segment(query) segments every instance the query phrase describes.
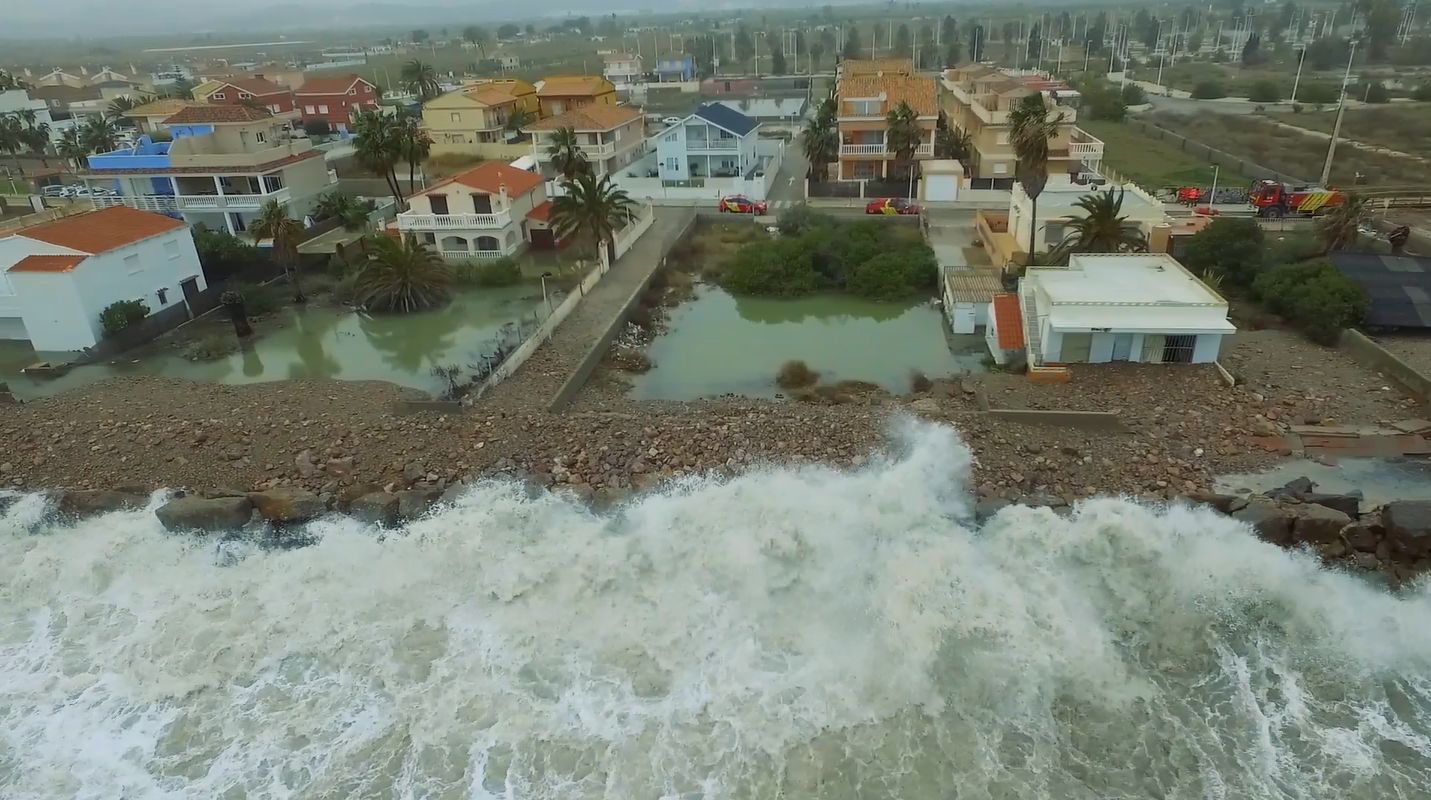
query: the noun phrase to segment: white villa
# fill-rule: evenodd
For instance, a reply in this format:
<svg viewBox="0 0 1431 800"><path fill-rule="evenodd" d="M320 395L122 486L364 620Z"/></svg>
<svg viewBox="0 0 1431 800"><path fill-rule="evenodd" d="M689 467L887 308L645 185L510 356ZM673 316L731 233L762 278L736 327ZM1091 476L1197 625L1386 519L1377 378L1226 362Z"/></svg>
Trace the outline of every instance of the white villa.
<svg viewBox="0 0 1431 800"><path fill-rule="evenodd" d="M656 144L659 177L663 180L687 180L712 177L742 177L758 165L757 146L760 122L720 103L704 104L679 123L658 134Z"/></svg>
<svg viewBox="0 0 1431 800"><path fill-rule="evenodd" d="M458 261L504 257L517 254L528 246L553 247L558 243L549 223L552 202L548 200L542 176L515 166L493 162L485 162L409 198L410 208L397 216L395 226L400 235L411 234L437 250L444 259Z"/></svg>
<svg viewBox="0 0 1431 800"><path fill-rule="evenodd" d="M1051 175L1047 184L1037 201L1037 220L1033 218L1033 203L1017 182L1012 186L1009 213L1009 231L1020 251L1028 246L1031 225L1038 225L1035 243L1036 252L1045 252L1057 246L1064 238L1067 232L1066 221L1071 217L1082 216L1083 212L1075 206L1079 199L1092 193L1109 191L1109 186L1097 186L1072 183L1068 175ZM1123 189L1122 216L1139 227L1146 237L1151 234L1153 227L1166 221L1167 216L1162 203L1132 184L1121 187L1113 186L1115 193L1119 187Z"/></svg>

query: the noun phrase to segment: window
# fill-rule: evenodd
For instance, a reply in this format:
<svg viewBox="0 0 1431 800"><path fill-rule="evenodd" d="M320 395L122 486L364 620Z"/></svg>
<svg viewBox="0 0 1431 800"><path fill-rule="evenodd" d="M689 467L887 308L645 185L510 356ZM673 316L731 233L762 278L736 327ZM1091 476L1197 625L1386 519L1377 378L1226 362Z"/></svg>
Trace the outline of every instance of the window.
<svg viewBox="0 0 1431 800"><path fill-rule="evenodd" d="M679 158L675 157L671 157L666 160L667 169L671 171L679 171Z"/></svg>
<svg viewBox="0 0 1431 800"><path fill-rule="evenodd" d="M160 306L167 305L167 288L161 288L156 291Z"/></svg>
<svg viewBox="0 0 1431 800"><path fill-rule="evenodd" d="M329 107L325 104L320 104L318 107L318 113L325 114L329 113Z"/></svg>
<svg viewBox="0 0 1431 800"><path fill-rule="evenodd" d="M1061 352L1058 361L1062 363L1087 363L1091 347L1092 333L1063 333L1062 338Z"/></svg>
<svg viewBox="0 0 1431 800"><path fill-rule="evenodd" d="M346 93L351 96L356 96L357 92L356 89L349 89Z"/></svg>
<svg viewBox="0 0 1431 800"><path fill-rule="evenodd" d="M1007 174L1008 170L1008 165L1004 163L998 163L993 165L993 170L994 174L999 175Z"/></svg>
<svg viewBox="0 0 1431 800"><path fill-rule="evenodd" d="M140 262L140 258L138 254L134 254L124 257L124 264L127 274L132 275L136 275L144 270Z"/></svg>
<svg viewBox="0 0 1431 800"><path fill-rule="evenodd" d="M429 194L428 198L430 209L430 213L436 215L446 215L450 214L449 206L445 195L441 194Z"/></svg>
<svg viewBox="0 0 1431 800"><path fill-rule="evenodd" d="M1006 131L1002 131L996 134L996 143L1002 145L1007 145L1009 142L1009 133Z"/></svg>
<svg viewBox="0 0 1431 800"><path fill-rule="evenodd" d="M436 245L436 238L435 233L427 232L423 234L425 242L430 245Z"/></svg>
<svg viewBox="0 0 1431 800"><path fill-rule="evenodd" d="M174 261L180 257L180 247L178 242L173 240L163 242L164 251L167 258Z"/></svg>
<svg viewBox="0 0 1431 800"><path fill-rule="evenodd" d="M255 138L258 143L262 143L266 142L266 134L262 131L256 131L255 134Z"/></svg>
<svg viewBox="0 0 1431 800"><path fill-rule="evenodd" d="M277 104L273 104L268 107L271 112L275 114L282 113L281 107Z"/></svg>
<svg viewBox="0 0 1431 800"><path fill-rule="evenodd" d="M307 105L303 108L305 113L311 115L315 113L315 108L311 105Z"/></svg>
<svg viewBox="0 0 1431 800"><path fill-rule="evenodd" d="M1164 340L1164 346L1162 356L1162 363L1192 363L1197 335L1165 335Z"/></svg>
<svg viewBox="0 0 1431 800"><path fill-rule="evenodd" d="M249 99L253 99L253 94L245 92L239 92L238 99L242 100Z"/></svg>
<svg viewBox="0 0 1431 800"><path fill-rule="evenodd" d="M1061 243L1065 235L1065 225L1062 223L1048 223L1044 229L1044 243L1052 247Z"/></svg>
<svg viewBox="0 0 1431 800"><path fill-rule="evenodd" d="M226 99L225 93L215 93L211 95L211 99L222 100Z"/></svg>
<svg viewBox="0 0 1431 800"><path fill-rule="evenodd" d="M852 115L861 116L876 116L880 114L880 100L853 100L849 102L850 111Z"/></svg>
<svg viewBox="0 0 1431 800"><path fill-rule="evenodd" d="M451 112L450 115L450 121L456 123L461 122L461 116L460 112Z"/></svg>

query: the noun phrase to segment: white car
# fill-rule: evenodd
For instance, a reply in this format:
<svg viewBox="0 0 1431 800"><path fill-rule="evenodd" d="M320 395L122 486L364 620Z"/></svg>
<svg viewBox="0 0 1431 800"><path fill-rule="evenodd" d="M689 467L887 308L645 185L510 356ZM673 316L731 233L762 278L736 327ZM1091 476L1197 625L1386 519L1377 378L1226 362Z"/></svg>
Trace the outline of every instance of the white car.
<svg viewBox="0 0 1431 800"><path fill-rule="evenodd" d="M668 116L663 119L662 123L668 126L678 125L682 120L682 118L674 116Z"/></svg>
<svg viewBox="0 0 1431 800"><path fill-rule="evenodd" d="M66 196L69 191L69 187L61 184L53 184L43 187L41 193L43 197L57 198Z"/></svg>

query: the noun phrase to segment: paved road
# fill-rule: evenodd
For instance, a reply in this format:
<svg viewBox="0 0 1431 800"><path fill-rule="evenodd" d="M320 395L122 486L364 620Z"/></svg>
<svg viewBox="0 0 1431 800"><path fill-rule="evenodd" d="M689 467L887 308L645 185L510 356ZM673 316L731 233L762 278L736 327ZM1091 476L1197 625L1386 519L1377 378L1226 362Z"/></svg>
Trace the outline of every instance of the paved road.
<svg viewBox="0 0 1431 800"><path fill-rule="evenodd" d="M785 150L781 166L767 199L774 205L781 201L791 201L804 202L804 180L809 167L797 137L791 141Z"/></svg>

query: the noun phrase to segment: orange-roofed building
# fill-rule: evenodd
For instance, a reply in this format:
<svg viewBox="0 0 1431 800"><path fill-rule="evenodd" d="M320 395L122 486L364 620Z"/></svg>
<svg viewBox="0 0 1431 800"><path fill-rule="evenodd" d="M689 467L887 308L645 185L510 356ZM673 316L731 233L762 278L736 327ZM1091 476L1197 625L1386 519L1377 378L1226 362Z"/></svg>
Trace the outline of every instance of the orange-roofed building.
<svg viewBox="0 0 1431 800"><path fill-rule="evenodd" d="M428 101L423 108L423 127L433 140L433 154L459 153L506 161L526 153L526 145L517 142L519 135L516 129L523 122L538 119L538 101L535 88L530 84L514 78L488 81L476 81Z"/></svg>
<svg viewBox="0 0 1431 800"><path fill-rule="evenodd" d="M903 179L914 166L910 162L932 158L935 132L939 111L937 85L933 79L909 74L907 60L888 59L880 61L855 62L856 66L843 70L836 89L837 121L840 145L836 177L840 180L866 180ZM906 162L890 145L887 120L889 113L906 104L914 112L920 141Z"/></svg>
<svg viewBox="0 0 1431 800"><path fill-rule="evenodd" d="M325 122L335 131L346 133L354 117L361 113L378 110L381 93L373 83L355 74L345 74L337 76L307 78L294 94L302 123Z"/></svg>
<svg viewBox="0 0 1431 800"><path fill-rule="evenodd" d="M545 118L559 115L568 111L594 105L616 105L617 101L614 83L601 76L580 75L576 76L552 76L537 82L537 92L541 116Z"/></svg>
<svg viewBox="0 0 1431 800"><path fill-rule="evenodd" d="M449 178L409 198L409 209L396 217L395 228L403 234L410 234L437 250L446 260L455 261L498 258L517 254L528 246L551 247L557 244L550 225L550 206L542 176L502 162L488 161Z"/></svg>
<svg viewBox="0 0 1431 800"><path fill-rule="evenodd" d="M216 105L244 105L266 109L276 117L290 122L299 119L292 90L260 75L243 77L231 77L214 81L212 86L205 85L206 93L196 99Z"/></svg>
<svg viewBox="0 0 1431 800"><path fill-rule="evenodd" d="M523 129L532 135L530 154L540 162L546 177L555 178L557 171L550 161L549 148L557 131L570 128L575 134L578 144L597 176L617 174L619 170L637 160L646 152L645 126L642 112L633 106L589 105L536 121Z"/></svg>
<svg viewBox="0 0 1431 800"><path fill-rule="evenodd" d="M1024 325L1018 295L1014 293L1000 293L994 295L988 310L988 323L985 330L986 343L991 354L997 364L1004 365L1008 363L1025 349Z"/></svg>
<svg viewBox="0 0 1431 800"><path fill-rule="evenodd" d="M116 301L142 301L151 319L145 321L156 333L213 307L191 234L182 220L121 206L79 214L26 228L0 239L0 339L28 341L37 352L71 352L95 347L105 336L99 315Z"/></svg>

